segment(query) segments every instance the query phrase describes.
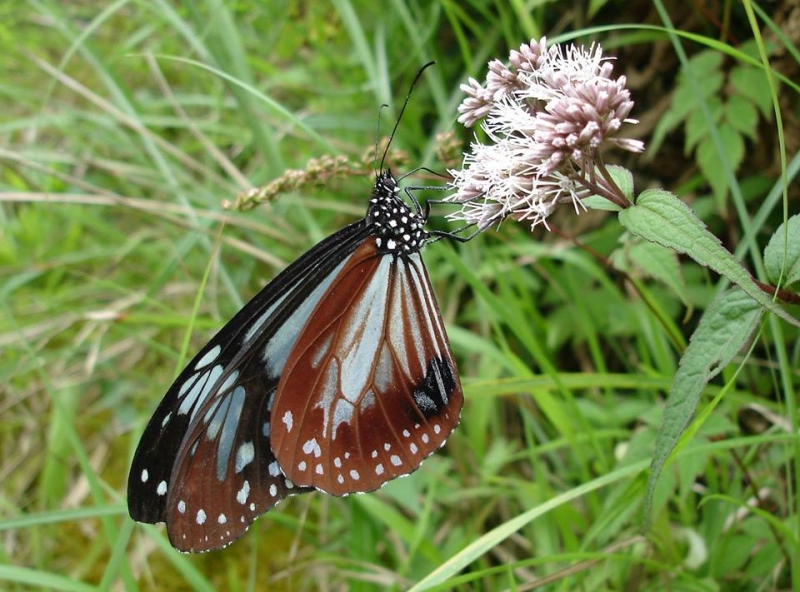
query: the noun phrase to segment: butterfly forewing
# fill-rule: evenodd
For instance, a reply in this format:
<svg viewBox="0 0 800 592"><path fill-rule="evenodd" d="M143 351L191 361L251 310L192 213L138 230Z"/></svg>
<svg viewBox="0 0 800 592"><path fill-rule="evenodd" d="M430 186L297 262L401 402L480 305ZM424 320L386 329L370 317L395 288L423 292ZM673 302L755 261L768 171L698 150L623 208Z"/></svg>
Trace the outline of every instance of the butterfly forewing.
<svg viewBox="0 0 800 592"><path fill-rule="evenodd" d="M318 244L275 278L216 334L189 364L168 391L145 430L134 457L128 482L128 510L135 520L148 523L167 522L171 543L181 550L206 550L224 546L242 534L252 521L290 493L302 491L290 488L278 468L268 443L272 400L287 358L299 332L340 269L369 233L363 220L345 228Z"/></svg>
<svg viewBox="0 0 800 592"><path fill-rule="evenodd" d="M378 252L375 239L370 239L359 248L320 301L301 334L288 360L277 391L273 411L272 448L285 475L299 485L312 486L335 495L374 490L390 479L415 471L426 457L440 447L458 423L463 397L455 365L429 281L418 253L388 254Z"/></svg>

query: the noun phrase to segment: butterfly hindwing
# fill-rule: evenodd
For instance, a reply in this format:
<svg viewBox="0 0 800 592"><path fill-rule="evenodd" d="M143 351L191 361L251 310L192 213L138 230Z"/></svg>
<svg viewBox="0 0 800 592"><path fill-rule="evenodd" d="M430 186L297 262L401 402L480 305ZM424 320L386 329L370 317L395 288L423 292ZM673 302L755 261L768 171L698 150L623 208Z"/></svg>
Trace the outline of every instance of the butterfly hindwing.
<svg viewBox="0 0 800 592"><path fill-rule="evenodd" d="M230 381L230 386L220 392L215 401L205 409L201 421L195 422L186 437L175 462L175 472L167 496L168 533L173 546L183 551L205 551L228 543L242 535L254 520L289 495L311 490L304 488L295 488L283 475L269 446L270 408L277 380L271 379L265 396L256 395L257 401L247 392L249 388L261 389L264 383L257 363L252 362L240 369L241 375Z"/></svg>
<svg viewBox="0 0 800 592"><path fill-rule="evenodd" d="M379 254L374 238L362 244L317 305L289 357L277 391L273 412L272 448L284 473L297 484L315 487L337 496L376 489L392 478L413 472L427 456L439 448L458 423L463 396L455 364L429 281L419 254Z"/></svg>

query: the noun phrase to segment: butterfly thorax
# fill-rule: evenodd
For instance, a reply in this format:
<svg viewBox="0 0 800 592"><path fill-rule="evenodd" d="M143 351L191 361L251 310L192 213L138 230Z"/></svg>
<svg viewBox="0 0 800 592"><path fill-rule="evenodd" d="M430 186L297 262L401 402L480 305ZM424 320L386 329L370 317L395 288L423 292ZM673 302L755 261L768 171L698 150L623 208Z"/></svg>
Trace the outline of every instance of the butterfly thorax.
<svg viewBox="0 0 800 592"><path fill-rule="evenodd" d="M419 213L413 211L400 197L400 189L395 178L387 168L378 175L373 190L368 211L366 217L367 223L375 229L376 243L379 252L385 254L411 254L419 251L425 243L428 235L423 229L424 219Z"/></svg>

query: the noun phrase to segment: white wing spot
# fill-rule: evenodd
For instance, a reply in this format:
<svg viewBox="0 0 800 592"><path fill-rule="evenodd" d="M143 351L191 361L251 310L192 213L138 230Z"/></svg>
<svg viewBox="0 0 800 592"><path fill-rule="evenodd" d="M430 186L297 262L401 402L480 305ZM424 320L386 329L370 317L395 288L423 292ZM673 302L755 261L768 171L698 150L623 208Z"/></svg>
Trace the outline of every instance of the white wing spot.
<svg viewBox="0 0 800 592"><path fill-rule="evenodd" d="M340 468L341 468L342 464L341 459L340 457L335 457L334 459L334 463L335 467Z"/></svg>
<svg viewBox="0 0 800 592"><path fill-rule="evenodd" d="M227 393L236 382L239 376L239 370L235 370L230 372L227 377L224 381L220 386L218 392L221 393Z"/></svg>
<svg viewBox="0 0 800 592"><path fill-rule="evenodd" d="M351 455L350 452L345 452L344 456L345 460L349 459Z"/></svg>
<svg viewBox="0 0 800 592"><path fill-rule="evenodd" d="M439 424L434 424L433 428L436 435L437 433L437 435L441 432L441 428Z"/></svg>
<svg viewBox="0 0 800 592"><path fill-rule="evenodd" d="M394 250L396 247L396 241L395 241L391 238L387 240L387 248L390 250Z"/></svg>
<svg viewBox="0 0 800 592"><path fill-rule="evenodd" d="M325 474L324 473L323 467L321 463L318 463L315 468L315 470L316 474L321 475Z"/></svg>
<svg viewBox="0 0 800 592"><path fill-rule="evenodd" d="M350 471L350 475L353 480L359 480L360 476L357 470L353 469Z"/></svg>
<svg viewBox="0 0 800 592"><path fill-rule="evenodd" d="M206 366L212 362L217 358L221 351L221 345L218 344L213 348L206 353L198 362L193 369L198 370Z"/></svg>
<svg viewBox="0 0 800 592"><path fill-rule="evenodd" d="M250 491L250 485L248 480L245 480L241 489L237 493L236 498L238 502L243 505L245 504L249 495Z"/></svg>
<svg viewBox="0 0 800 592"><path fill-rule="evenodd" d="M252 441L242 444L237 450L235 464L235 472L240 473L254 458L254 446Z"/></svg>
<svg viewBox="0 0 800 592"><path fill-rule="evenodd" d="M271 497L276 497L277 495L277 487L274 483L270 485L269 492Z"/></svg>
<svg viewBox="0 0 800 592"><path fill-rule="evenodd" d="M293 417L291 411L287 410L283 416L282 420L286 427L287 433L291 432L293 425Z"/></svg>
<svg viewBox="0 0 800 592"><path fill-rule="evenodd" d="M381 475L384 473L384 469L383 465L379 463L375 468L375 472L377 475Z"/></svg>
<svg viewBox="0 0 800 592"><path fill-rule="evenodd" d="M398 455L392 455L390 458L392 465L396 466L400 466L402 463L402 461Z"/></svg>
<svg viewBox="0 0 800 592"><path fill-rule="evenodd" d="M255 511L256 507L254 502L253 504L252 501L249 507L250 511Z"/></svg>
<svg viewBox="0 0 800 592"><path fill-rule="evenodd" d="M177 506L177 509L180 514L185 514L186 509L186 505L184 500L180 500Z"/></svg>
<svg viewBox="0 0 800 592"><path fill-rule="evenodd" d="M378 454L378 452L377 450L373 450L371 454L371 458L377 458Z"/></svg>
<svg viewBox="0 0 800 592"><path fill-rule="evenodd" d="M302 448L304 453L307 455L311 454L313 452L315 458L319 458L321 455L321 449L315 437L304 443Z"/></svg>
<svg viewBox="0 0 800 592"><path fill-rule="evenodd" d="M270 424L268 421L263 424L262 429L262 435L265 437L269 437L270 433Z"/></svg>
<svg viewBox="0 0 800 592"><path fill-rule="evenodd" d="M384 450L388 452L390 449L391 451L391 444L389 443L385 443L384 446Z"/></svg>
<svg viewBox="0 0 800 592"><path fill-rule="evenodd" d="M339 474L337 477L337 479L338 483L342 484L344 483L344 479L343 475Z"/></svg>
<svg viewBox="0 0 800 592"><path fill-rule="evenodd" d="M149 477L149 473L147 469L143 469L141 473L141 482L143 483L147 482L147 481Z"/></svg>
<svg viewBox="0 0 800 592"><path fill-rule="evenodd" d="M172 412L169 412L164 418L162 421L161 426L162 428L165 427L170 420L172 415Z"/></svg>
<svg viewBox="0 0 800 592"><path fill-rule="evenodd" d="M306 461L301 461L298 465L298 470L303 471L305 471L307 466Z"/></svg>
<svg viewBox="0 0 800 592"><path fill-rule="evenodd" d="M224 524L227 522L227 518L225 514L223 513L222 513L218 516L217 521L220 524Z"/></svg>
<svg viewBox="0 0 800 592"><path fill-rule="evenodd" d="M206 520L206 513L201 508L197 513L196 518L196 522L199 526L200 525L204 524Z"/></svg>
<svg viewBox="0 0 800 592"><path fill-rule="evenodd" d="M285 479L285 485L287 489L291 489L294 488L294 485L292 481L288 479Z"/></svg>
<svg viewBox="0 0 800 592"><path fill-rule="evenodd" d="M409 447L412 454L416 454L418 450L418 448L415 443L412 442Z"/></svg>
<svg viewBox="0 0 800 592"><path fill-rule="evenodd" d="M166 493L167 489L167 485L166 481L162 480L158 485L156 491L156 493L160 496L162 496Z"/></svg>
<svg viewBox="0 0 800 592"><path fill-rule="evenodd" d="M421 439L423 443L427 444L429 441L429 437L427 433L423 433L421 436Z"/></svg>
<svg viewBox="0 0 800 592"><path fill-rule="evenodd" d="M402 433L403 436L407 438L410 437L411 434L410 433L407 429L404 429Z"/></svg>
<svg viewBox="0 0 800 592"><path fill-rule="evenodd" d="M223 374L223 368L220 364L212 367L196 374L182 385L179 394L181 402L177 412L180 415L184 415L192 411L194 414L202 405L222 374Z"/></svg>
<svg viewBox="0 0 800 592"><path fill-rule="evenodd" d="M275 460L268 466L269 474L273 477L275 477L279 475L280 471L278 464Z"/></svg>

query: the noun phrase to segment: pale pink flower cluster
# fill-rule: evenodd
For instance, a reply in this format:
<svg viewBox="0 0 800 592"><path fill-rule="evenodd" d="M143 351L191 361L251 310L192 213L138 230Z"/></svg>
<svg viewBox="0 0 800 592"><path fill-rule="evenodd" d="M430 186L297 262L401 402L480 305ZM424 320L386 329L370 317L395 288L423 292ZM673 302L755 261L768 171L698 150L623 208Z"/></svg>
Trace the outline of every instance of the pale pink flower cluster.
<svg viewBox="0 0 800 592"><path fill-rule="evenodd" d="M616 137L623 123L637 123L628 117L633 106L624 76L612 79L612 64L603 55L599 45L592 45L588 50L573 45L546 47L546 38L523 45L509 55L509 67L497 60L491 61L484 85L473 79L460 87L468 95L459 107L459 121L469 128L482 119L481 126L491 143L474 142L460 170L451 170L455 192L447 200L462 203L462 208L448 217L485 228L509 216L530 222L532 226L544 222L560 203L572 202L578 210L581 199L605 187L604 179L596 174L601 146L610 145L640 153L645 147L640 141Z"/></svg>

